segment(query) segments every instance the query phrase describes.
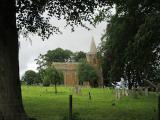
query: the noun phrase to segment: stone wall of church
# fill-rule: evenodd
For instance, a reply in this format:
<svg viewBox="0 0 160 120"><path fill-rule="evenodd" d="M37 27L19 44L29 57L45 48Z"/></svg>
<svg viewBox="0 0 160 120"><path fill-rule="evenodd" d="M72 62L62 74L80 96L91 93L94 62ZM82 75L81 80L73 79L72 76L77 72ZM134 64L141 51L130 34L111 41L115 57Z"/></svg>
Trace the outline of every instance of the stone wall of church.
<svg viewBox="0 0 160 120"><path fill-rule="evenodd" d="M64 76L64 85L69 86L74 86L79 84L78 79L77 66L78 68L79 63L77 62L78 63L74 62L54 62L53 65L55 68L62 71ZM97 57L93 55L93 56L91 55L90 57L90 55L86 58L88 58L87 60L89 64L90 64L94 67L97 72L99 78L98 83L99 86L102 86L103 84L103 80L101 67L97 58L95 58Z"/></svg>
<svg viewBox="0 0 160 120"><path fill-rule="evenodd" d="M55 68L62 71L64 76L64 85L69 86L74 86L78 84L77 68L77 67L79 63L73 62L64 62L66 63L60 62L54 62L53 65Z"/></svg>

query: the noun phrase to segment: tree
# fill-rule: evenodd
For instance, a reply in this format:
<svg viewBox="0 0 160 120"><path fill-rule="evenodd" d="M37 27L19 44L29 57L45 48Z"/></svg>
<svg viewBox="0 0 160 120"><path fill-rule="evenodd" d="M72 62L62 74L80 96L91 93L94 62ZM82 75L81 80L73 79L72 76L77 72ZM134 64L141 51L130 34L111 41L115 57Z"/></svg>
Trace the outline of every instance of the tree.
<svg viewBox="0 0 160 120"><path fill-rule="evenodd" d="M50 77L49 79L48 75L44 75L43 78L43 86L47 86L46 87L50 86L51 81L50 83Z"/></svg>
<svg viewBox="0 0 160 120"><path fill-rule="evenodd" d="M116 6L116 11L115 15L112 16L107 27L107 29L102 39L103 43L102 50L105 55L104 58L104 62L107 61L110 65L110 67L107 73L107 77L111 79L113 81L119 81L121 77L125 78L125 80L128 80L129 86L129 88L133 87L137 87L137 85L142 85L147 78L147 80L151 80L156 77L152 77L156 75L155 72L159 65L159 46L160 42L159 35L159 16L160 5L159 1L151 1L147 0L147 1L143 0L141 1L135 0L131 0L129 1L114 1ZM105 46L104 44L105 41Z"/></svg>
<svg viewBox="0 0 160 120"><path fill-rule="evenodd" d="M55 62L66 62L64 61L70 59L70 58L73 53L69 50L63 50L62 48L58 48L54 50L50 50L44 55L45 57L45 59L48 64Z"/></svg>
<svg viewBox="0 0 160 120"><path fill-rule="evenodd" d="M56 48L55 50L51 50L47 51L47 53L43 55L41 54L39 55L37 59L35 59L37 66L38 64L37 70L41 71L43 69L47 68L47 67L52 65L53 62L64 62L70 59L71 59L72 53L73 55L72 51L68 50L64 50L61 48Z"/></svg>
<svg viewBox="0 0 160 120"><path fill-rule="evenodd" d="M97 79L98 81L98 76L96 71L91 65L86 62L81 62L78 67L78 74L79 82L83 84L83 82L88 81L92 87L94 87L98 86Z"/></svg>
<svg viewBox="0 0 160 120"><path fill-rule="evenodd" d="M46 61L45 60L45 56L41 54L40 54L37 59L35 59L37 66L38 64L37 70L39 71L43 71L43 70L47 65Z"/></svg>
<svg viewBox="0 0 160 120"><path fill-rule="evenodd" d="M40 83L38 73L36 73L36 72L32 70L27 70L29 71L26 71L24 75L22 80L23 80L28 84L26 85L30 85Z"/></svg>
<svg viewBox="0 0 160 120"><path fill-rule="evenodd" d="M0 3L0 15L1 13L0 20L0 59L1 57L0 62L0 119L11 120L26 120L27 118L22 104L22 100L20 84L19 75L19 69L18 54L18 50L19 46L18 39L16 24L16 15L15 10L16 12L15 1L13 0L1 0Z"/></svg>
<svg viewBox="0 0 160 120"><path fill-rule="evenodd" d="M148 80L153 81L156 83L160 82L159 81L158 76L157 72L158 74L160 64L159 60L160 56L160 36L159 38L160 30L160 22L159 24L160 18L160 14L152 13L151 14L147 16L144 22L140 27L136 35L135 34L135 39L132 45L131 44L132 48L135 47L133 50L134 50L135 57L133 59L134 63L137 65L139 70L140 70L145 74L140 76L144 77L142 78ZM143 60L142 58L143 55Z"/></svg>
<svg viewBox="0 0 160 120"><path fill-rule="evenodd" d="M55 94L57 94L57 84L60 83L58 84L62 83L63 79L64 81L63 73L60 71L59 71L53 67L49 67L45 70L44 77L44 85L48 86L47 85L49 86L50 83L55 85Z"/></svg>
<svg viewBox="0 0 160 120"><path fill-rule="evenodd" d="M81 51L74 53L74 58L76 62L80 62L81 60L86 59L86 53L82 52L84 51Z"/></svg>

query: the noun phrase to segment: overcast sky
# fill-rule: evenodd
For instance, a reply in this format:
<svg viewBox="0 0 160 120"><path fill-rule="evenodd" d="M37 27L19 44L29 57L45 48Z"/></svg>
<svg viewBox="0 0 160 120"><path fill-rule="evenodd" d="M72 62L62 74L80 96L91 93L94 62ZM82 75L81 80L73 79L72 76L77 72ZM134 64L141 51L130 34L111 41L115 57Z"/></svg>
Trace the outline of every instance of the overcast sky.
<svg viewBox="0 0 160 120"><path fill-rule="evenodd" d="M38 54L45 54L48 50L52 50L57 48L60 47L64 49L68 49L75 52L76 51L81 51L88 52L90 47L90 43L93 36L96 44L96 46L100 43L100 39L106 27L106 23L102 23L96 26L96 28L90 27L93 29L89 31L84 28L80 27L75 28L75 32L71 32L70 28L66 28L62 27L65 26L65 22L63 20L57 21L59 20L54 20L53 19L52 24L55 25L59 26L63 33L64 34L55 35L55 34L48 39L49 40L42 41L40 37L36 36L32 36L31 39L31 41L26 39L22 37L20 37L20 49L19 53L20 71L20 75L22 76L26 70L31 70L29 69L36 70L36 64L34 60L35 59L40 55Z"/></svg>

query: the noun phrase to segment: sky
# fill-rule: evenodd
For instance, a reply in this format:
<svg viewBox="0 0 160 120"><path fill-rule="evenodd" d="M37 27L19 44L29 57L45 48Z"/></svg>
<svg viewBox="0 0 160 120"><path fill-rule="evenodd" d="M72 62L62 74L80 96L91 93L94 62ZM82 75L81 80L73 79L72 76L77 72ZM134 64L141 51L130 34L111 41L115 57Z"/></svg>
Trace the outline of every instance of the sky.
<svg viewBox="0 0 160 120"><path fill-rule="evenodd" d="M30 37L30 40L27 39L20 36L19 42L20 41L19 59L20 65L20 76L22 76L26 70L34 70L36 71L37 66L34 60L40 55L38 54L45 54L48 50L52 50L57 48L59 47L64 49L68 49L74 52L77 51L81 51L88 52L90 48L90 44L93 36L97 47L99 43L100 43L102 34L103 34L106 28L106 23L104 22L101 23L96 26L95 28L89 25L87 26L90 26L91 30L89 31L84 28L80 27L75 27L75 31L73 32L72 33L69 27L65 28L65 21L63 20L51 20L52 24L58 26L63 33L64 34L53 34L48 40L42 41L43 40L39 37L34 35Z"/></svg>

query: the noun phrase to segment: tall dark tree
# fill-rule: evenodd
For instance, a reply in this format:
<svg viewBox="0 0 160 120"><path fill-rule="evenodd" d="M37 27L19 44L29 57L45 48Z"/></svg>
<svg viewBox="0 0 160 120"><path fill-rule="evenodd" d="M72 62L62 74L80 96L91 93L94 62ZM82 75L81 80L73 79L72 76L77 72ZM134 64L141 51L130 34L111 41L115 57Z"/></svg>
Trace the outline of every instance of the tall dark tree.
<svg viewBox="0 0 160 120"><path fill-rule="evenodd" d="M17 0L15 3L15 0L1 0L0 3L0 59L0 115L0 119L9 120L23 120L27 119L22 103L21 90L20 86L19 73L19 69L18 52L19 44L18 39L17 30L25 35L29 32L32 32L39 35L43 38L47 38L55 31L60 31L56 27L49 25L49 17L44 19L43 13L47 10L48 14L50 17L54 16L60 19L63 17L68 22L66 23L72 25L75 24L85 26L82 22L84 20L90 20L91 16L93 13L95 8L98 6L106 5L106 3L100 0L93 1L89 0L60 0ZM17 12L17 27L16 24L16 10ZM108 5L112 2L108 1ZM17 4L17 10L16 7L16 2Z"/></svg>
<svg viewBox="0 0 160 120"><path fill-rule="evenodd" d="M120 80L120 76L121 77L125 78L125 80L128 80L129 86L130 89L132 86L143 85L144 80L151 80L157 77L154 77L156 72L159 68L159 56L160 52L159 49L160 43L159 32L160 30L158 26L159 26L160 6L160 2L157 0L150 1L148 0L144 0L140 1L136 0L131 0L127 1L114 1L116 6L116 11L115 15L112 16L107 27L107 29L106 33L103 38L103 42L107 43L102 47L103 51L104 52L106 56L104 58L109 60L103 60L109 62L110 66L110 67L107 73L108 77L109 77L114 81Z"/></svg>
<svg viewBox="0 0 160 120"><path fill-rule="evenodd" d="M15 1L13 0L1 0L0 3L0 50L0 119L9 120L23 120L27 119L27 117L24 111L22 103L21 92L19 77L19 70L18 55L18 51L19 47L17 31L16 24L16 12Z"/></svg>

